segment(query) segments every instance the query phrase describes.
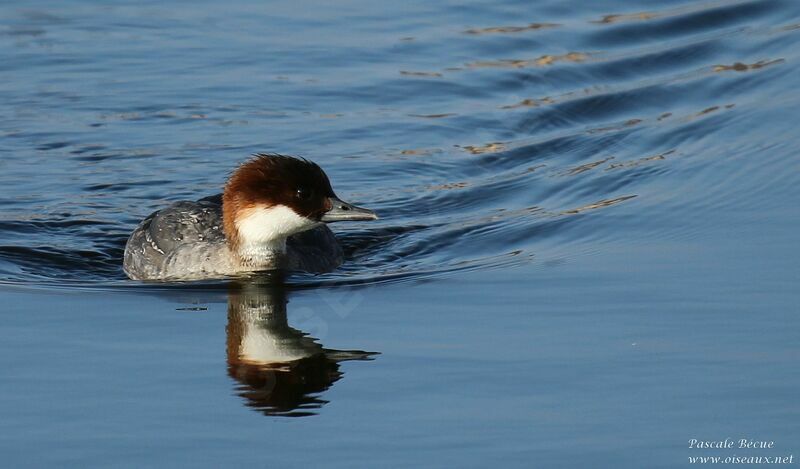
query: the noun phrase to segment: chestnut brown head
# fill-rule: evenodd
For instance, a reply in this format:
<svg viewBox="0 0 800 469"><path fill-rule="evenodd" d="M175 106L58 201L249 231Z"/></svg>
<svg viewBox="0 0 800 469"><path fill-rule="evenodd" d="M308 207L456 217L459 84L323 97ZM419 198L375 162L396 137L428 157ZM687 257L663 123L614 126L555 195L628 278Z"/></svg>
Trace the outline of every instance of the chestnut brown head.
<svg viewBox="0 0 800 469"><path fill-rule="evenodd" d="M276 241L281 242L293 234L310 229L322 222L353 220L373 220L377 218L374 212L348 204L337 198L325 173L318 165L305 159L273 154L257 154L234 171L226 184L223 196L224 229L230 243L237 248L240 244L257 245Z"/></svg>

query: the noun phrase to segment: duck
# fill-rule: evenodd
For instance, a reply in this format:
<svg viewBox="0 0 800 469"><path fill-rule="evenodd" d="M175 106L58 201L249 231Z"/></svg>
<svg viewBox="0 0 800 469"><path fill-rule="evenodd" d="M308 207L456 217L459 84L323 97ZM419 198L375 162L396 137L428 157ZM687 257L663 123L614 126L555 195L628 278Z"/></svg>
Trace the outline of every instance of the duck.
<svg viewBox="0 0 800 469"><path fill-rule="evenodd" d="M227 180L222 193L193 201L178 201L149 215L130 234L124 249L123 270L131 280L176 281L209 279L247 275L261 271L301 271L313 273L331 272L340 266L344 259L342 248L327 224L345 221L370 221L379 219L375 212L341 200L333 191L329 178L319 165L304 158L260 152L237 167Z"/></svg>

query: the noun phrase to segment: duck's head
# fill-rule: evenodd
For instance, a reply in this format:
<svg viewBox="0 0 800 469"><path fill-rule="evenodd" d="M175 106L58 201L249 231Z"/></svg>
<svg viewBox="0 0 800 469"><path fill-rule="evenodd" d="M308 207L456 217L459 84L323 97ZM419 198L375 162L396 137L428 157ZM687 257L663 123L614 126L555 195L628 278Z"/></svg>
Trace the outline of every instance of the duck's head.
<svg viewBox="0 0 800 469"><path fill-rule="evenodd" d="M326 174L318 165L305 159L273 154L257 154L234 171L226 184L223 195L223 207L224 229L228 242L235 251L254 246L284 245L287 237L313 228L321 223L374 220L378 218L373 211L355 206L339 199L334 192Z"/></svg>

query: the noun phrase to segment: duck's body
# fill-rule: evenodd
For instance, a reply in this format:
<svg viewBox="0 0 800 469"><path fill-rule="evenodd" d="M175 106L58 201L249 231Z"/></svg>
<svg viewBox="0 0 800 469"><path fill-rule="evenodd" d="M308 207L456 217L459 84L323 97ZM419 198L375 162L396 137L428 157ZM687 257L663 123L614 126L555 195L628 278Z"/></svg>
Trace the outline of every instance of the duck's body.
<svg viewBox="0 0 800 469"><path fill-rule="evenodd" d="M285 252L269 251L255 261L242 260L232 252L227 242L223 229L222 194L194 202L180 201L145 218L131 235L127 243L124 256L124 270L131 279L167 280L171 279L186 280L230 276L249 271L281 269L319 273L332 271L342 264L343 258L341 247L331 230L325 224L288 237Z"/></svg>
<svg viewBox="0 0 800 469"><path fill-rule="evenodd" d="M347 204L336 198L324 173L317 165L304 160L275 155L260 155L236 169L226 185L224 194L205 198L195 202L181 201L154 213L143 220L130 236L125 247L123 269L130 278L140 280L192 280L223 277L257 271L281 269L319 273L332 271L343 262L342 251L334 235L324 222L347 220L368 220L377 218L373 212Z"/></svg>

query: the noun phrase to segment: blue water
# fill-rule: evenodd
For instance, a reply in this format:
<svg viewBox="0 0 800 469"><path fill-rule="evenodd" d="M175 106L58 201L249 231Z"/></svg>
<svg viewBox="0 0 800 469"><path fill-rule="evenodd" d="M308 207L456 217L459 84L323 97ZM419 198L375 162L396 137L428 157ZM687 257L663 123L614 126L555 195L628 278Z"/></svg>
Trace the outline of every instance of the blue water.
<svg viewBox="0 0 800 469"><path fill-rule="evenodd" d="M0 7L0 372L0 451L7 466L214 467L244 465L291 467L682 467L693 456L800 456L798 239L800 195L799 118L800 3L792 1L406 2L229 2L17 2ZM230 170L253 153L267 151L306 156L323 166L341 198L378 211L381 221L335 227L349 259L337 272L320 276L296 275L280 286L224 281L156 285L127 281L120 266L126 236L143 217L171 202L218 193ZM773 449L689 449L691 440L770 439Z"/></svg>

